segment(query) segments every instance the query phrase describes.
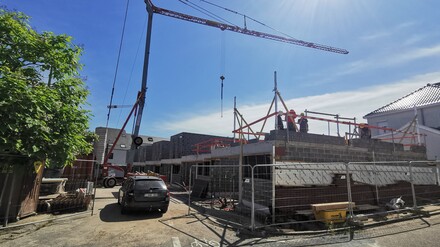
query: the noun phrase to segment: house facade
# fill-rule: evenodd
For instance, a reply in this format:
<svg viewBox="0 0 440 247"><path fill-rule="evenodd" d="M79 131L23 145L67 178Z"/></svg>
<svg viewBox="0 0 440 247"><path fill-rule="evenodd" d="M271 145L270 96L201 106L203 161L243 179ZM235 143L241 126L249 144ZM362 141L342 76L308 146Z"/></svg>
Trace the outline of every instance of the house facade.
<svg viewBox="0 0 440 247"><path fill-rule="evenodd" d="M412 144L421 144L426 146L427 152L427 158L431 160L436 160L440 159L440 83L434 84L429 84L412 92L407 95L376 110L364 116L369 125L381 127L381 128L371 128L372 137L378 139L405 144L406 148L410 148ZM393 133L383 128L391 128L399 130Z"/></svg>
<svg viewBox="0 0 440 247"><path fill-rule="evenodd" d="M105 127L96 127L95 132L98 136L98 140L94 144L94 152L95 160L102 164L105 156L112 146L116 145L113 150L108 159L108 163L116 165L124 166L128 164L128 160L134 160L129 156L135 154L130 154L131 147L132 143L132 136L124 130L121 134L116 144L115 141L121 129L111 128L107 128L107 132ZM148 136L141 136L143 140L143 144L139 148L144 148L153 145L153 143L161 141L166 140L165 138ZM107 134L107 140L106 137L106 132Z"/></svg>

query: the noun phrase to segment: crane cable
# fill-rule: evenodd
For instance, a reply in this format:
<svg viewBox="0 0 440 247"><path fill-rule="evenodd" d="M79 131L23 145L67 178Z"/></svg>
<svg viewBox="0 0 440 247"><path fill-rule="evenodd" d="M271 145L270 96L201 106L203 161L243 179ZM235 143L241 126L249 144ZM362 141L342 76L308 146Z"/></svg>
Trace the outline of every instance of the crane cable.
<svg viewBox="0 0 440 247"><path fill-rule="evenodd" d="M210 17L220 22L225 22L233 26L238 27L238 26L223 18L204 8L197 5L189 0L177 0L183 4L188 6Z"/></svg>
<svg viewBox="0 0 440 247"><path fill-rule="evenodd" d="M147 22L147 17L145 17L144 23L142 29L143 30L141 35L140 35L136 52L133 62L128 81L124 95L122 103L123 106L125 102L125 101L132 78L134 70L138 56L141 45L145 32L146 29L145 29ZM119 125L119 121L121 118L122 112L121 110L118 118L117 125ZM131 107L134 105L129 105L127 106Z"/></svg>
<svg viewBox="0 0 440 247"><path fill-rule="evenodd" d="M119 48L117 59L117 61L115 71L113 82L109 107L107 117L105 130L104 147L102 162L104 161L104 157L106 150L107 143L108 129L109 122L112 106L114 95L116 80L118 72L120 58L122 47L125 31L126 22L128 13L129 1L131 0L127 0L126 8L125 13L124 20Z"/></svg>
<svg viewBox="0 0 440 247"><path fill-rule="evenodd" d="M244 23L245 29L247 28L246 25L246 18L251 20L261 25L274 31L284 35L292 39L298 40L293 37L285 33L270 26L266 25L266 24L251 17L244 14L227 8L210 2L205 0L200 0L200 1L205 3L216 7L232 13L239 15L244 17Z"/></svg>
<svg viewBox="0 0 440 247"><path fill-rule="evenodd" d="M221 59L220 63L221 74L220 78L221 82L221 117L223 117L223 92L224 86L223 82L225 78L225 40L225 34L226 33L222 32L221 47Z"/></svg>
<svg viewBox="0 0 440 247"><path fill-rule="evenodd" d="M221 70L221 74L220 78L221 82L220 88L221 92L220 91L221 107L221 117L223 117L223 97L224 93L223 92L225 75L224 77L225 71L225 36L223 32L222 34L221 47L221 60L220 64ZM218 21L222 21L230 24L234 26L239 27L238 26L206 9L197 5L189 0L177 0L180 2L204 14Z"/></svg>

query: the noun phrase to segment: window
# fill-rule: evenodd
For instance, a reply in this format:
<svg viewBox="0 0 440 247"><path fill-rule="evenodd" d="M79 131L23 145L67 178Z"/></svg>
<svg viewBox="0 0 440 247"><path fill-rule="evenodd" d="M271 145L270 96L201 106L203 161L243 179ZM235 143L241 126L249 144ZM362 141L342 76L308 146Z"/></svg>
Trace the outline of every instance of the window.
<svg viewBox="0 0 440 247"><path fill-rule="evenodd" d="M135 185L136 188L139 189L146 189L146 190L162 188L162 189L166 189L166 186L162 180L136 180Z"/></svg>

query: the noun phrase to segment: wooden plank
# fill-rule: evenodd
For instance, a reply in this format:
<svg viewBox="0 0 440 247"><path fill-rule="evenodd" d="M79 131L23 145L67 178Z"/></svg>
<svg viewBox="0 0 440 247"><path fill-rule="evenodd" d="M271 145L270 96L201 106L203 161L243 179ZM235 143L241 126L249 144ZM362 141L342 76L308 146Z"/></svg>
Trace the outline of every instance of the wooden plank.
<svg viewBox="0 0 440 247"><path fill-rule="evenodd" d="M342 209L348 209L350 203L348 202L332 202L334 203L330 203L312 204L311 206L313 211L316 212L327 210ZM355 205L355 203L353 202L351 204L353 208Z"/></svg>

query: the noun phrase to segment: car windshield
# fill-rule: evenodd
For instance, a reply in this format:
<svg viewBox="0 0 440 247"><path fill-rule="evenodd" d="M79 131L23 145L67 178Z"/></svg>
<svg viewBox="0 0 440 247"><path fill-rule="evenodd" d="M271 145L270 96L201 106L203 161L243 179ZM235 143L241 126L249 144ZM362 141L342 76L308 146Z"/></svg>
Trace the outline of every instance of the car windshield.
<svg viewBox="0 0 440 247"><path fill-rule="evenodd" d="M140 189L148 189L146 190L155 189L166 189L166 186L163 181L159 180L136 180L135 184L135 188Z"/></svg>

